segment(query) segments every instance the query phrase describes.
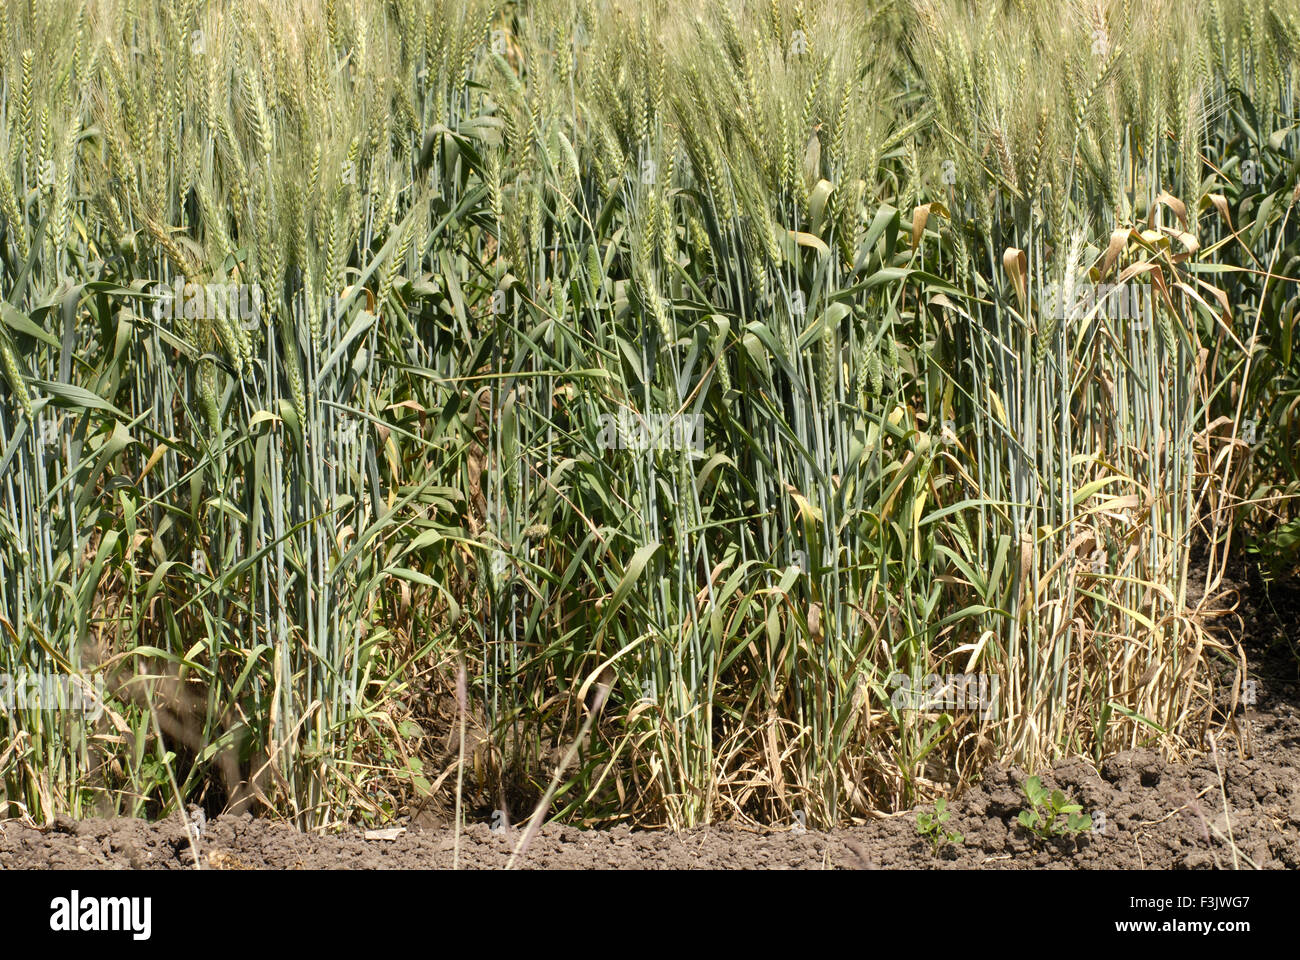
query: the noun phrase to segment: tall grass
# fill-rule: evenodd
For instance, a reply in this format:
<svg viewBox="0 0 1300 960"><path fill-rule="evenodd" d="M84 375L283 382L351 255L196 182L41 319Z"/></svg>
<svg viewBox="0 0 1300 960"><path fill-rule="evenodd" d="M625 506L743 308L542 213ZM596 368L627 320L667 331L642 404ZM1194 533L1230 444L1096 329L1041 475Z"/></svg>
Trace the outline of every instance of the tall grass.
<svg viewBox="0 0 1300 960"><path fill-rule="evenodd" d="M1036 765L1065 752L1101 757L1139 742L1194 749L1210 714L1212 638L1188 600L1193 545L1208 544L1210 594L1239 529L1279 573L1295 562L1296 429L1293 6L1162 3L1031 4L651 3L545 0L519 5L433 0L217 3L46 0L6 11L0 25L1 447L5 512L0 524L0 672L76 675L107 690L102 717L38 706L0 713L0 765L10 810L41 818L98 810L158 814L183 801L274 812L309 828L439 803L463 781L470 808L531 804L586 729L554 796L561 817L690 825L722 817L831 823L952 789L992 757ZM896 694L969 675L996 692L981 711L910 703ZM235 285L261 309L167 311L176 283ZM1150 318L1115 318L1053 293L1121 281ZM469 662L471 735L445 740L457 659Z"/></svg>

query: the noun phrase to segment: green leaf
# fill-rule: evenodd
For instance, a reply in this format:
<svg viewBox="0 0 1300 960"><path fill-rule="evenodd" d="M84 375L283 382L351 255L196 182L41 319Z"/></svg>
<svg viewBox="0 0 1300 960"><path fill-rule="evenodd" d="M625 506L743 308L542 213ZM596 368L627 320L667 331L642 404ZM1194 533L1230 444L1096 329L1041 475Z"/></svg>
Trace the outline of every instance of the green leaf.
<svg viewBox="0 0 1300 960"><path fill-rule="evenodd" d="M4 301L0 300L0 318L7 325L16 331L30 336L56 348L60 348L60 342L55 336L42 328L29 318L26 314Z"/></svg>
<svg viewBox="0 0 1300 960"><path fill-rule="evenodd" d="M56 406L81 409L100 409L124 420L132 419L118 408L98 395L82 387L43 380L33 380L32 385L49 394Z"/></svg>
<svg viewBox="0 0 1300 960"><path fill-rule="evenodd" d="M624 602L647 564L660 547L658 541L641 546L634 554L616 588L606 609L602 628L610 622Z"/></svg>
<svg viewBox="0 0 1300 960"><path fill-rule="evenodd" d="M1024 791L1026 795L1035 806L1040 805L1045 797L1045 791L1038 776L1032 776L1026 782L1024 786Z"/></svg>

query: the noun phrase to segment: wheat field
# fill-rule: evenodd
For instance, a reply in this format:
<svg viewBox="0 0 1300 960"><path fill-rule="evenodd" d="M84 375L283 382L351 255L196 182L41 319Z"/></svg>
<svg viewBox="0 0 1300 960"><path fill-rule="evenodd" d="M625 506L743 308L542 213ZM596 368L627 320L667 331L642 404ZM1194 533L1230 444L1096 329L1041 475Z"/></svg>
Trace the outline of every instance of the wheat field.
<svg viewBox="0 0 1300 960"><path fill-rule="evenodd" d="M1026 766L1154 744L1175 757L1202 749L1216 696L1239 697L1244 655L1207 618L1229 557L1246 556L1280 578L1300 563L1296 56L1300 7L1294 0L959 1L488 0L26 0L0 8L0 778L8 816L160 815L191 803L284 817L304 828L384 821L427 804L526 813L546 793L548 814L574 822L691 826L723 819L832 825L947 794L998 759Z"/></svg>

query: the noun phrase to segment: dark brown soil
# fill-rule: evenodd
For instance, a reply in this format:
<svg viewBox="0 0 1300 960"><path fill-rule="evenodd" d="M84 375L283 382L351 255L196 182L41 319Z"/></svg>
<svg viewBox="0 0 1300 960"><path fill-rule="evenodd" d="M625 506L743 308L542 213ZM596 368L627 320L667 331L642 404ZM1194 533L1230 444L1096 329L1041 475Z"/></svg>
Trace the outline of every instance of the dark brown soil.
<svg viewBox="0 0 1300 960"><path fill-rule="evenodd" d="M1245 589L1239 613L1249 637L1250 676L1257 681L1257 704L1238 711L1235 726L1219 743L1217 751L1176 765L1145 749L1112 756L1098 770L1083 759L1063 762L1042 775L1044 783L1081 803L1104 828L1073 839L1037 841L1015 822L1024 802L1022 770L996 767L950 803L949 827L964 834L964 842L933 853L915 832L915 811L825 833L794 828L758 830L727 824L675 834L618 827L594 832L553 825L542 828L521 865L533 868L722 868L726 869L931 868L1296 868L1300 866L1300 680L1293 637L1300 618L1295 588ZM202 867L220 869L451 868L456 856L456 837L447 826L410 824L396 840L368 839L360 829L328 836L303 834L286 825L245 816L218 818L207 824L198 843ZM45 831L14 821L0 823L0 868L192 869L195 860L183 824L176 817L158 824L134 820L61 820ZM471 868L504 868L520 835L517 829L494 830L477 822L460 835L459 865Z"/></svg>

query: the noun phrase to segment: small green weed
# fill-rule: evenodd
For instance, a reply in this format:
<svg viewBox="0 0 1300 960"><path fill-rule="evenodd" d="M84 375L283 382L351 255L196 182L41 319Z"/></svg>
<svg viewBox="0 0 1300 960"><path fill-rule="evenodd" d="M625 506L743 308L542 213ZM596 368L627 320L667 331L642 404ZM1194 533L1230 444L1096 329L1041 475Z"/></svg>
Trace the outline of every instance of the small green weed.
<svg viewBox="0 0 1300 960"><path fill-rule="evenodd" d="M944 825L950 818L950 814L946 809L946 799L940 798L936 800L933 812L927 811L918 812L916 826L917 833L931 844L933 854L937 856L940 850L945 844L960 845L964 840L963 834L948 830Z"/></svg>
<svg viewBox="0 0 1300 960"><path fill-rule="evenodd" d="M1039 777L1033 776L1026 781L1024 792L1032 808L1019 812L1018 822L1041 839L1063 836L1075 836L1091 828L1092 822L1090 815L1081 812L1082 806L1072 802L1058 789L1050 793L1043 787Z"/></svg>

